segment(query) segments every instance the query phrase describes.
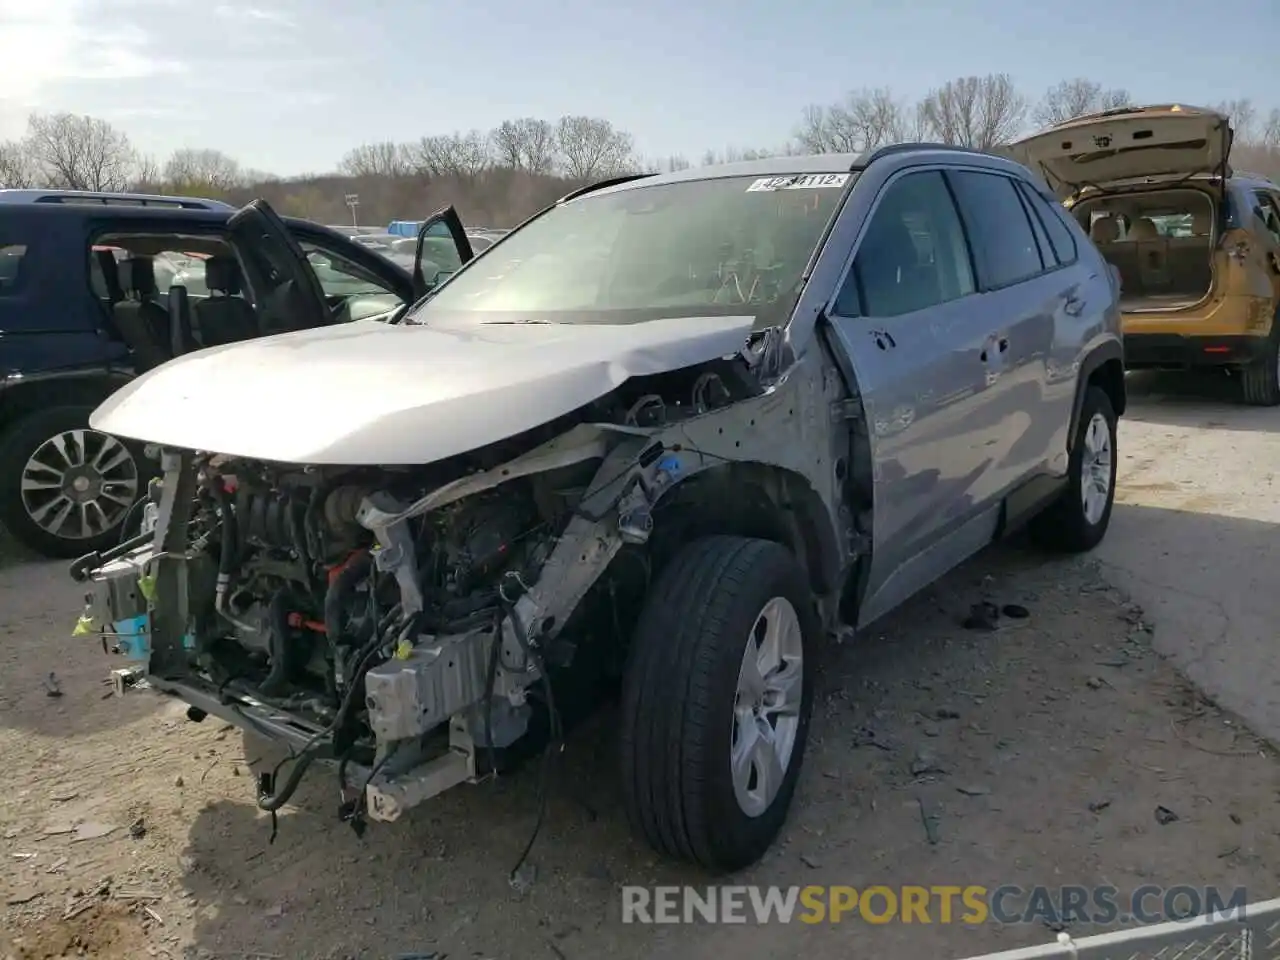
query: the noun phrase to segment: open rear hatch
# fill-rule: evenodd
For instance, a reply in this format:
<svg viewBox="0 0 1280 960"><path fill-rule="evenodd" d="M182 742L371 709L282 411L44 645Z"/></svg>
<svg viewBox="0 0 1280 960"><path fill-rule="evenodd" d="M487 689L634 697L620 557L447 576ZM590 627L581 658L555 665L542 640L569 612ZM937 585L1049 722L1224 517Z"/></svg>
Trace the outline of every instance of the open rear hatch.
<svg viewBox="0 0 1280 960"><path fill-rule="evenodd" d="M1014 158L1042 175L1061 200L1072 199L1089 187L1104 189L1111 183L1179 179L1206 174L1230 177L1228 162L1233 136L1227 117L1208 108L1174 105L1118 108L1064 122L1013 143Z"/></svg>

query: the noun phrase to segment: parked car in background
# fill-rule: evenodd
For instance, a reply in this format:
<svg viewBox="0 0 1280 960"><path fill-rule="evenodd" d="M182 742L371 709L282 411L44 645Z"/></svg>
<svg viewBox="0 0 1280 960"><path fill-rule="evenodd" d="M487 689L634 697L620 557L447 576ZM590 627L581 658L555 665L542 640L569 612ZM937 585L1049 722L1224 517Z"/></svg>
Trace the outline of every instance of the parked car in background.
<svg viewBox="0 0 1280 960"><path fill-rule="evenodd" d="M1179 104L1114 109L1062 123L1018 142L1013 148L1017 158L1045 176L1105 257L1121 274L1126 362L1130 369L1224 367L1239 373L1245 401L1267 407L1280 403L1280 186L1262 177L1234 172L1229 164L1233 133L1227 117L1213 110Z"/></svg>
<svg viewBox="0 0 1280 960"><path fill-rule="evenodd" d="M93 428L166 449L155 527L109 555L77 563L74 575L99 587L84 622L149 640L117 674L122 691L141 672L152 687L245 730L262 810L279 810L317 758L336 762L345 774L340 819L390 821L451 787L508 767L531 748L555 754L565 728L621 683L618 755L625 807L635 830L661 852L720 871L742 868L764 855L786 819L805 752L822 640L865 628L993 541L1024 525L1047 548L1085 552L1106 535L1115 491L1117 419L1126 409L1117 279L1077 223L1025 167L981 152L906 144L859 156L788 157L616 180L575 191L474 259L457 217L428 219L420 240L451 241L461 267L394 323L324 329L329 309L300 262L281 263L296 290L294 332L174 360L111 396L91 416ZM135 587L141 574L155 579L154 605Z"/></svg>
<svg viewBox="0 0 1280 960"><path fill-rule="evenodd" d="M47 556L75 556L115 544L153 469L141 445L89 428L89 415L95 406L138 373L156 368L178 354L296 328L300 296L323 301L324 314L307 314L306 323L330 324L363 319L392 320L422 292L414 287L411 258L388 259L320 225L297 219L279 220L265 203L257 202L238 212L224 203L193 198L0 189L0 521L17 540ZM289 258L306 255L312 268L300 275Z"/></svg>

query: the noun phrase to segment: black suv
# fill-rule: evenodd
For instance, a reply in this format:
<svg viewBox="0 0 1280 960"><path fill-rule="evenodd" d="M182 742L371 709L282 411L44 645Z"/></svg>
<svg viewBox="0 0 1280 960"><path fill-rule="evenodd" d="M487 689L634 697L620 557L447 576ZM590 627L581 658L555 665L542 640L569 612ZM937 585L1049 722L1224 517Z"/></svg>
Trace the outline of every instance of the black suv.
<svg viewBox="0 0 1280 960"><path fill-rule="evenodd" d="M48 557L75 557L116 543L153 470L145 449L89 428L89 415L102 400L129 380L179 354L312 325L362 319L396 320L404 308L473 256L454 209L441 210L423 224L413 273L329 228L303 220L278 217L263 200L239 210L214 200L66 191L0 190L0 522L19 542ZM304 307L319 297L329 308L323 319ZM317 402L325 402L323 384L317 384Z"/></svg>

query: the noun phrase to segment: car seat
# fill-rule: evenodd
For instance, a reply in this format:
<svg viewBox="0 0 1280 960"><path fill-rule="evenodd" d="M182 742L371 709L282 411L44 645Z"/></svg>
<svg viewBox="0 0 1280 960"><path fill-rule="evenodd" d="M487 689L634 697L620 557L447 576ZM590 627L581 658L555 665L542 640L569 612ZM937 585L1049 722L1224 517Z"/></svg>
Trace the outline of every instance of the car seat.
<svg viewBox="0 0 1280 960"><path fill-rule="evenodd" d="M238 342L256 337L260 333L257 314L252 305L240 296L242 290L239 263L233 256L214 256L205 261L205 280L210 296L195 304L191 311L193 334L204 347Z"/></svg>

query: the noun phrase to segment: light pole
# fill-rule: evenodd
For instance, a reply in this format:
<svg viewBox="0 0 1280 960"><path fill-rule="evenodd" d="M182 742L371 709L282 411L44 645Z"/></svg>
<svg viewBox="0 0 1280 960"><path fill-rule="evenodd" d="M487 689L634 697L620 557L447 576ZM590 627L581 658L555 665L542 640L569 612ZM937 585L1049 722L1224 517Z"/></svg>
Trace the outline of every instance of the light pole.
<svg viewBox="0 0 1280 960"><path fill-rule="evenodd" d="M358 226L356 210L359 205L359 199L358 194L346 194L344 199L351 212L353 228L358 231Z"/></svg>

